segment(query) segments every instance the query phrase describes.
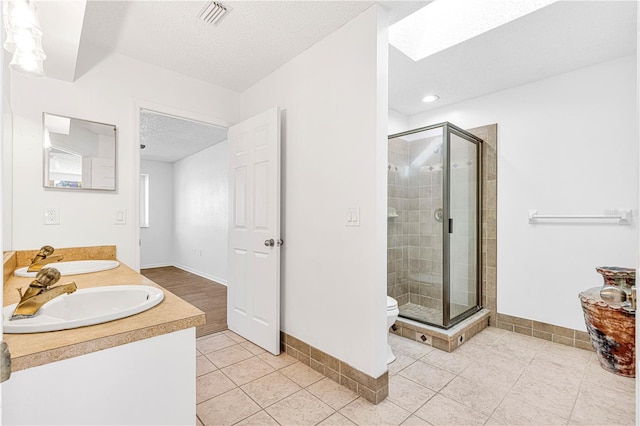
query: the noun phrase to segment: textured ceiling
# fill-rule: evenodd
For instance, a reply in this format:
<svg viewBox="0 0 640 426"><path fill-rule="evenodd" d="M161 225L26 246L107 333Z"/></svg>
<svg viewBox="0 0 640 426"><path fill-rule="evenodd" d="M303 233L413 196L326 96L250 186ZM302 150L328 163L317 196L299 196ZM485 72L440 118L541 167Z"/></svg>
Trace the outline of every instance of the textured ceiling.
<svg viewBox="0 0 640 426"><path fill-rule="evenodd" d="M239 92L243 91L374 4L379 3L389 12L391 24L425 5L430 1L224 1L233 9L218 27L205 23L196 17L206 2L185 0L163 1L107 1L87 0L74 79L78 78L110 52L116 52ZM408 116L545 78L636 52L636 1L572 1L559 2L417 62L412 61L390 46L389 107ZM61 9L56 13L55 3L63 5L65 1L51 1L41 8L42 29L47 33L46 23L70 15ZM437 93L441 100L432 104L421 103L421 98L428 93ZM47 59L45 71L58 62Z"/></svg>
<svg viewBox="0 0 640 426"><path fill-rule="evenodd" d="M239 92L243 91L352 19L375 3L370 1L223 1L233 9L217 27L206 23L197 18L206 1L105 1L89 0L86 5L75 78L79 78L105 55L115 52ZM147 146L141 153L141 159L172 162L199 151L226 138L226 133L214 127L186 120L149 113L141 117L141 142ZM378 3L388 11L390 21L395 22L428 3L428 1L383 1Z"/></svg>
<svg viewBox="0 0 640 426"><path fill-rule="evenodd" d="M199 1L87 1L80 55L91 55L97 49L102 52L115 52L240 92L246 89L368 8L376 2L368 1L223 1L233 9L216 27L199 19L198 14L207 2ZM392 19L398 19L427 2L380 2L390 5L393 11Z"/></svg>
<svg viewBox="0 0 640 426"><path fill-rule="evenodd" d="M416 62L390 46L389 99L390 108L408 116L531 82L587 66L636 53L636 30L637 4L633 1L560 1L491 31ZM420 101L424 96L432 93L439 94L440 100L429 105Z"/></svg>
<svg viewBox="0 0 640 426"><path fill-rule="evenodd" d="M152 111L142 110L140 118L140 142L146 146L141 151L141 159L148 160L168 162L172 163L190 155L194 154L227 139L227 129L211 125L157 113Z"/></svg>
<svg viewBox="0 0 640 426"><path fill-rule="evenodd" d="M389 11L391 24L425 5L429 1L228 1L233 11L217 26L207 24L196 17L206 2L198 1L88 1L86 7L78 65L80 75L107 52L116 52L240 92L246 89L375 3ZM390 46L389 107L408 116L537 80L632 53L636 51L636 1L560 1L536 12L419 61L414 62ZM420 101L426 93L437 93L441 100L431 105Z"/></svg>

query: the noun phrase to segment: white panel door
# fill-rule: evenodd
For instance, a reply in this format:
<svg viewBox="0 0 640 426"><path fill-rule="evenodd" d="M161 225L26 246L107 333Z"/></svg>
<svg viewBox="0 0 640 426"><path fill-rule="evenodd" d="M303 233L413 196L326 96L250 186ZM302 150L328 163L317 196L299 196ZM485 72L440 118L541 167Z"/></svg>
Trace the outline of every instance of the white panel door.
<svg viewBox="0 0 640 426"><path fill-rule="evenodd" d="M274 354L280 354L280 279L279 275L280 259L280 108L274 108L231 127L228 133L230 159L229 164L229 274L227 293L227 320L229 329Z"/></svg>

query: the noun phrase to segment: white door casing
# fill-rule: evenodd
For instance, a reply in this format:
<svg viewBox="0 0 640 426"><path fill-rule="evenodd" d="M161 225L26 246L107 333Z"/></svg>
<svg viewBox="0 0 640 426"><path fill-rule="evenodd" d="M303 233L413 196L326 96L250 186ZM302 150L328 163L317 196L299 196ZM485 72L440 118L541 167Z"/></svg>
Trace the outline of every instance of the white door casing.
<svg viewBox="0 0 640 426"><path fill-rule="evenodd" d="M276 355L280 353L280 198L280 110L276 107L229 128L228 136L229 146L229 236L227 306L227 320L229 329Z"/></svg>

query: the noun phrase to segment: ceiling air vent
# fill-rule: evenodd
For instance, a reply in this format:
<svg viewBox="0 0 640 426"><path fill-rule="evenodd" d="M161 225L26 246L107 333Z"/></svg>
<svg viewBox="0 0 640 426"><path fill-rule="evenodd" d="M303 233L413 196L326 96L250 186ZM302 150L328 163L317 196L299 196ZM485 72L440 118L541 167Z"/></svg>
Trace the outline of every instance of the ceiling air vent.
<svg viewBox="0 0 640 426"><path fill-rule="evenodd" d="M199 15L200 19L210 24L217 25L226 17L231 10L231 8L219 2L212 1L206 4L201 11Z"/></svg>

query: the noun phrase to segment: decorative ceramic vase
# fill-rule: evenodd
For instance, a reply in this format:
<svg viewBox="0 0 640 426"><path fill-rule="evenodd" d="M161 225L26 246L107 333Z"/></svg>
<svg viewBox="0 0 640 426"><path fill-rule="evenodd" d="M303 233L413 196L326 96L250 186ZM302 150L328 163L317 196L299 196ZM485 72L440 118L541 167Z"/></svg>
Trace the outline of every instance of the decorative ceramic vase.
<svg viewBox="0 0 640 426"><path fill-rule="evenodd" d="M579 295L584 315L586 327L600 364L604 369L618 375L629 377L635 377L635 306L627 301L635 290L635 269L618 267L597 267L596 271L604 277L604 285L600 287L595 287L582 292Z"/></svg>
<svg viewBox="0 0 640 426"><path fill-rule="evenodd" d="M596 271L601 274L604 278L605 284L607 286L626 286L630 289L631 287L635 285L635 279L636 271L632 268L600 266L602 267L596 267Z"/></svg>
<svg viewBox="0 0 640 426"><path fill-rule="evenodd" d="M604 369L615 374L628 377L635 377L635 312L626 309L619 304L603 301L599 294L600 288L596 287L579 294L588 333L600 364Z"/></svg>

